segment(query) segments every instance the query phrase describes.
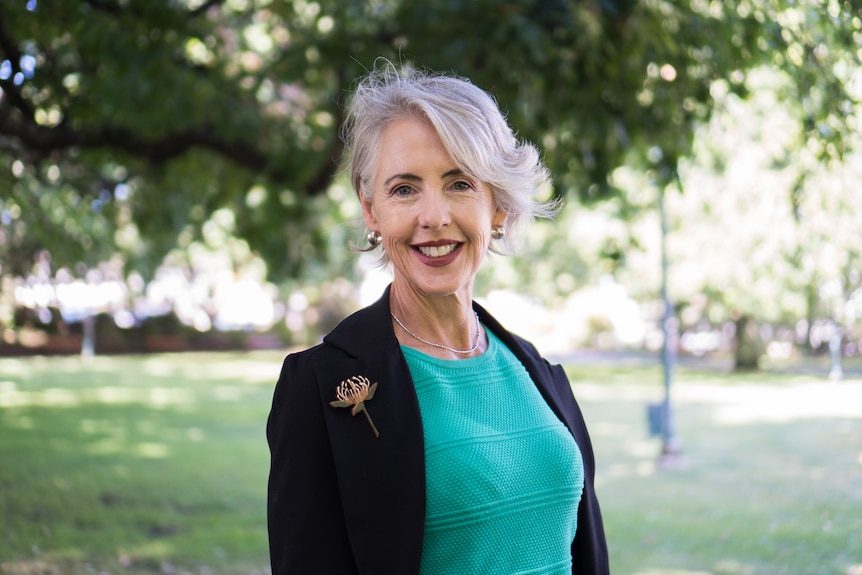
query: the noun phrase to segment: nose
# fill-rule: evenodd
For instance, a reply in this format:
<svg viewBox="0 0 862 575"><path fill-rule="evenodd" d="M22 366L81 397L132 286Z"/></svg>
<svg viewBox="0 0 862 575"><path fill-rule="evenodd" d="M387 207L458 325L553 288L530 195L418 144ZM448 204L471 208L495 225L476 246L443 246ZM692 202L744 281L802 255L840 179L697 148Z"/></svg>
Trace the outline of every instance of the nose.
<svg viewBox="0 0 862 575"><path fill-rule="evenodd" d="M443 228L451 222L451 207L443 191L436 188L436 190L427 190L423 193L420 201L417 205L418 211L418 223L422 228L434 230Z"/></svg>

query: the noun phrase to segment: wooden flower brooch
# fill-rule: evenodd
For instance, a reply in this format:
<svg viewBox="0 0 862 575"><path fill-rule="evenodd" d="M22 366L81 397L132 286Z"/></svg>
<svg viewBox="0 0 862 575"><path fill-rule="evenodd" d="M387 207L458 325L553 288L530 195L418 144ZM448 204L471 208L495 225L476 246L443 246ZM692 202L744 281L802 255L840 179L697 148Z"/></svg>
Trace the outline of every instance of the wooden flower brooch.
<svg viewBox="0 0 862 575"><path fill-rule="evenodd" d="M331 406L341 408L352 407L351 415L355 416L358 412L363 412L375 436L379 438L379 433L371 419L364 402L372 399L376 390L377 382L371 384L368 378L363 376L352 376L349 379L342 381L336 389L336 401L329 402Z"/></svg>

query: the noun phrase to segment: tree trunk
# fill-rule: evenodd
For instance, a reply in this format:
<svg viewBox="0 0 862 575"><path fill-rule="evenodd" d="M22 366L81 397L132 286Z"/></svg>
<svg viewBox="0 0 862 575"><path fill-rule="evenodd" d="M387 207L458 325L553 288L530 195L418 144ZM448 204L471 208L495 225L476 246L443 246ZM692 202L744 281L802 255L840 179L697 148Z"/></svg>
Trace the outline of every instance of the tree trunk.
<svg viewBox="0 0 862 575"><path fill-rule="evenodd" d="M759 359L764 351L764 344L761 337L758 323L752 318L746 315L742 315L735 321L736 329L736 336L735 359L734 369L737 371L758 370L759 366Z"/></svg>

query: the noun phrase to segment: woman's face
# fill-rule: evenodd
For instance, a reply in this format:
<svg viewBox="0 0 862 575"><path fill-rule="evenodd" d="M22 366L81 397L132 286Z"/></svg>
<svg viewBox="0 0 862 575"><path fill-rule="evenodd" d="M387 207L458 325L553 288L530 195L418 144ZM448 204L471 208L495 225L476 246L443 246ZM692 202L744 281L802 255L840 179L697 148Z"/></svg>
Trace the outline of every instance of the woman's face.
<svg viewBox="0 0 862 575"><path fill-rule="evenodd" d="M394 122L382 131L371 201L360 195L366 226L382 235L382 244L393 264L395 285L409 288L428 296L445 296L467 290L466 295L471 296L473 279L489 247L492 227L503 223L504 213L495 209L492 193L488 186L462 172L449 155L431 124L415 118L405 118Z"/></svg>

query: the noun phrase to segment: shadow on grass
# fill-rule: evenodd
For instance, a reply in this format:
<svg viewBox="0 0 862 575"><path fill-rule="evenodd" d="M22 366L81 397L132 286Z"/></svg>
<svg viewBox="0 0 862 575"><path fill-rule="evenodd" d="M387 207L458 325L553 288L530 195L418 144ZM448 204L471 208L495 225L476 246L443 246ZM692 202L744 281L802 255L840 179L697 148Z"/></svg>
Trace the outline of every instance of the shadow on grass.
<svg viewBox="0 0 862 575"><path fill-rule="evenodd" d="M5 520L0 542L0 573L86 573L93 572L128 573L264 573L269 569L265 525L265 488L268 465L264 428L273 386L282 359L276 354L186 354L178 355L97 358L86 365L76 358L0 360L0 453L5 464L0 467L0 514Z"/></svg>
<svg viewBox="0 0 862 575"><path fill-rule="evenodd" d="M669 469L659 467L660 440L648 436L646 405L663 397L660 370L651 368L630 369L577 366L570 369L576 394L583 405L597 455L597 487L607 527L614 574L748 574L813 574L860 575L862 569L862 379L833 383L820 378L768 375L762 384L760 374L705 374L680 371L671 390L677 431L683 443L684 465Z"/></svg>

